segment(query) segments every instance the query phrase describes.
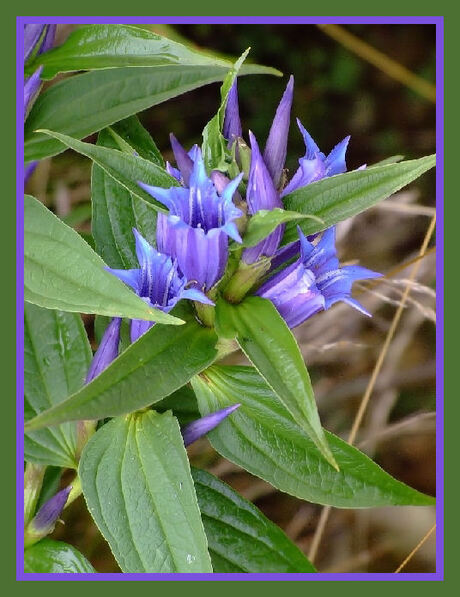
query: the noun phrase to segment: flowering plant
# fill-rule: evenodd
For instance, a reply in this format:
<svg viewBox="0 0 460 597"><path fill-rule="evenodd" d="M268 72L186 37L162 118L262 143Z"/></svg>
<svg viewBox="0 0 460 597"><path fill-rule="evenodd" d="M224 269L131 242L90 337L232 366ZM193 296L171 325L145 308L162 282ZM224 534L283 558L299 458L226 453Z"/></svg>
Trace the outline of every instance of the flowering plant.
<svg viewBox="0 0 460 597"><path fill-rule="evenodd" d="M241 123L238 101L237 76L254 73L277 74L273 69L244 64L247 52L233 65L136 28L110 25L78 28L62 46L49 50L50 29L25 31L27 80L25 158L27 165L70 148L92 160L92 246L30 194L25 196L25 571L62 571L69 548L73 554L70 572L95 571L82 553L48 538L64 508L83 492L87 507L123 572L315 572L314 566L277 526L228 486L204 470L190 467L185 448L206 433L217 453L284 492L310 502L343 508L433 504L433 499L393 478L363 453L322 427L308 370L292 330L339 302L372 316L353 296L353 282L377 279L381 274L360 265L341 264L336 247L334 226L381 201L435 165L434 156L346 171L347 137L325 155L301 123L296 121L306 149L293 176L285 168L294 84L291 76L278 106L264 147ZM144 108L214 80L223 80L219 110L204 128L202 145L186 148L171 134L174 163L165 162L151 137L134 115ZM110 88L112 95L84 119L64 115L55 108L76 93L102 97ZM62 490L50 491L45 481L49 467L74 470L74 477ZM52 86L36 100L40 78L75 70L90 70ZM80 314L96 314L97 347L93 355L81 318ZM250 364L236 367L220 361L241 348ZM97 145L79 140L99 130ZM183 415L188 403L193 414Z"/></svg>

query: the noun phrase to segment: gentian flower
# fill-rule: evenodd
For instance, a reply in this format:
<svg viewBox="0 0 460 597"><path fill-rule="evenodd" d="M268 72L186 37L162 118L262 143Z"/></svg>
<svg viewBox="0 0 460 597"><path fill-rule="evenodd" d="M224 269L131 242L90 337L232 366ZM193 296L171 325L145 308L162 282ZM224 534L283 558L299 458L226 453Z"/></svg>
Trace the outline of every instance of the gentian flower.
<svg viewBox="0 0 460 597"><path fill-rule="evenodd" d="M335 244L335 228L330 228L324 232L319 242L315 245L308 241L298 227L300 242L300 258L295 262L276 274L266 282L257 290L256 294L271 301L275 306L290 328L294 328L319 311L328 309L338 301L343 301L366 315L371 316L359 302L351 297L351 290L353 282L360 280L377 278L380 274L359 266L340 266L336 253Z"/></svg>
<svg viewBox="0 0 460 597"><path fill-rule="evenodd" d="M41 88L42 82L40 78L43 67L44 66L40 66L31 76L25 79L24 86L24 120L25 120Z"/></svg>
<svg viewBox="0 0 460 597"><path fill-rule="evenodd" d="M291 75L284 93L275 114L270 130L263 155L264 161L273 180L275 187L278 188L286 159L288 136L290 125L290 116L293 98L294 77Z"/></svg>
<svg viewBox="0 0 460 597"><path fill-rule="evenodd" d="M86 377L85 383L89 383L111 364L112 361L118 356L119 348L120 336L121 318L113 318L107 327L105 331L99 346L93 358Z"/></svg>
<svg viewBox="0 0 460 597"><path fill-rule="evenodd" d="M248 184L246 194L246 198L249 213L253 215L260 210L271 210L275 208L282 208L283 205L264 160L260 152L256 138L250 130L249 134L251 146L251 160ZM285 225L280 225L268 236L262 241L255 246L245 249L242 257L244 262L248 264L253 263L263 256L270 257L276 252L284 231Z"/></svg>
<svg viewBox="0 0 460 597"><path fill-rule="evenodd" d="M233 405L209 414L186 425L181 431L185 446L189 445L216 427L229 415L237 409L240 405L239 403Z"/></svg>
<svg viewBox="0 0 460 597"><path fill-rule="evenodd" d="M346 172L346 167L345 154L350 139L349 135L334 147L327 157L321 152L313 139L303 126L299 119L297 119L298 126L303 136L306 148L306 152L304 156L299 159L299 167L294 175L281 194L282 197L290 193L299 188L326 177Z"/></svg>
<svg viewBox="0 0 460 597"><path fill-rule="evenodd" d="M57 25L47 24L48 25L36 24L24 24L24 63L26 63L36 49L36 55L38 55L45 52L53 46ZM37 49L37 45L41 39L42 41Z"/></svg>
<svg viewBox="0 0 460 597"><path fill-rule="evenodd" d="M242 173L229 183L219 195L211 179L207 176L200 148L195 147L193 159L193 167L190 174L188 187L173 187L166 189L139 183L144 190L169 209L169 214L159 213L157 224L157 246L160 251L176 260L181 271L187 280L194 283L196 287L208 291L223 276L228 257L228 236L240 243L241 240L235 221L244 214L232 203L232 198L242 178ZM181 170L185 182L186 178Z"/></svg>
<svg viewBox="0 0 460 597"><path fill-rule="evenodd" d="M189 288L187 280L179 270L178 263L170 257L159 252L155 249L142 237L137 230L133 229L136 242L136 253L141 268L136 269L122 270L107 268L107 270L131 287L149 305L167 313L174 307L179 300L184 298L208 304L214 304L201 291L195 288ZM131 342L135 341L153 325L154 322L141 320L131 320ZM113 333L113 342L116 342L117 336ZM106 352L110 352L107 347Z"/></svg>
<svg viewBox="0 0 460 597"><path fill-rule="evenodd" d="M26 546L36 542L53 531L55 524L59 517L66 503L72 487L68 486L56 494L47 501L43 505L27 527L25 533L25 542Z"/></svg>
<svg viewBox="0 0 460 597"><path fill-rule="evenodd" d="M230 89L227 100L222 133L224 138L228 140L228 147L230 148L235 140L240 137L242 137L242 128L239 113L237 85L237 80L236 78Z"/></svg>

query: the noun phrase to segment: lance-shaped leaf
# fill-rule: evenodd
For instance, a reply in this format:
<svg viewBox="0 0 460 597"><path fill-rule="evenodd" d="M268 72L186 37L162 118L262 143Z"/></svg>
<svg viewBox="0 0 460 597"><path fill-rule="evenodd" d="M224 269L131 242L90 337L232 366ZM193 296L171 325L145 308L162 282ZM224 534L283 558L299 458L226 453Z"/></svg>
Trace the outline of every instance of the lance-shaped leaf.
<svg viewBox="0 0 460 597"><path fill-rule="evenodd" d="M221 299L217 304L216 323L218 333L224 337L235 337L243 351L272 388L280 400L298 423L312 439L327 461L333 466L337 466L329 448L319 417L310 378L301 353L294 336L272 303L259 297L250 296L239 304L233 306Z"/></svg>
<svg viewBox="0 0 460 597"><path fill-rule="evenodd" d="M203 142L202 146L203 158L205 165L210 172L213 169L222 170L226 170L226 161L225 159L227 142L223 136L222 131L224 122L225 110L230 90L249 52L248 48L235 63L229 71L223 82L220 92L221 96L221 103L217 112L213 118L208 122L203 131Z"/></svg>
<svg viewBox="0 0 460 597"><path fill-rule="evenodd" d="M109 24L83 26L74 30L62 45L46 53L36 57L28 69L32 73L38 66L43 65L43 79L50 79L60 72L127 67L155 67L187 65L216 66L231 68L231 62L214 56L209 52L203 53L144 29L127 25ZM279 71L273 68L256 65L260 73L280 75Z"/></svg>
<svg viewBox="0 0 460 597"><path fill-rule="evenodd" d="M58 139L68 147L90 159L99 166L111 177L129 191L157 210L165 212L164 206L158 202L139 186L138 181L142 181L150 185L168 188L179 185L178 181L167 173L165 169L148 160L134 154L130 154L120 150L83 142L68 136L53 131L43 130L45 134Z"/></svg>
<svg viewBox="0 0 460 597"><path fill-rule="evenodd" d="M282 573L317 572L313 566L295 544L291 542L282 530L268 519L251 503L243 498L230 487L206 471L192 468L192 475L211 556L214 573Z"/></svg>
<svg viewBox="0 0 460 597"><path fill-rule="evenodd" d="M312 234L328 228L341 221L358 214L391 195L420 176L425 172L435 166L436 160L435 154L418 159L383 165L379 165L363 170L357 170L323 179L298 189L284 198L284 204L287 209L315 216L323 220L323 225L312 219L300 222L300 226L306 235ZM292 223L287 226L282 245L298 239L296 224Z"/></svg>
<svg viewBox="0 0 460 597"><path fill-rule="evenodd" d="M200 410L203 415L238 401L242 404L230 417L208 435L210 442L221 455L271 484L282 491L311 502L343 508L359 508L395 505L434 505L434 498L423 494L394 479L364 454L331 433L326 432L327 439L340 470L336 470L327 464L316 446L281 403L267 384L253 367L213 366L192 380Z"/></svg>
<svg viewBox="0 0 460 597"><path fill-rule="evenodd" d="M80 236L76 231L66 225L34 197L26 195L24 200L25 204L25 215L24 242L25 260L24 277L26 301L50 309L61 309L66 311L126 317L179 325L180 320L151 307L120 281L105 270L106 265L103 261Z"/></svg>
<svg viewBox="0 0 460 597"><path fill-rule="evenodd" d="M245 231L242 244L234 245L233 248L236 249L242 247L251 247L256 245L265 238L271 234L280 224L307 219L311 219L316 220L316 225L322 225L323 223L321 219L314 216L307 215L300 213L279 208L275 208L271 210L260 210L250 217L246 231Z"/></svg>
<svg viewBox="0 0 460 597"><path fill-rule="evenodd" d="M101 419L135 411L160 401L188 382L192 376L209 366L216 357L215 345L217 340L214 331L198 324L193 315L189 314L184 308L180 313L181 317L189 318L186 324L181 326L154 326L129 347L106 369L90 383L61 403L27 423L26 428L35 429L65 421L87 419Z"/></svg>
<svg viewBox="0 0 460 597"><path fill-rule="evenodd" d="M120 145L120 149L125 149L126 153L131 153L134 151L143 158L148 160L163 168L165 167L165 162L157 146L148 131L141 124L137 116L135 115L113 124L109 129L115 141Z"/></svg>
<svg viewBox="0 0 460 597"><path fill-rule="evenodd" d="M24 573L30 573L96 573L96 571L84 556L74 547L66 543L45 538L24 551Z"/></svg>
<svg viewBox="0 0 460 597"><path fill-rule="evenodd" d="M100 429L88 443L83 452L79 468L83 491L89 510L100 530L108 542L123 572L131 573L138 572L213 572L187 457L177 421L169 412L161 415L153 411L148 411L114 419Z"/></svg>
<svg viewBox="0 0 460 597"><path fill-rule="evenodd" d="M160 67L119 68L95 71L74 76L65 79L52 86L39 96L28 117L25 126L25 136L24 159L28 162L54 155L65 150L66 146L57 140L34 132L38 129L50 129L80 139L85 137L127 117L196 88L225 79L229 66L217 66L173 65ZM245 65L239 74L257 74L261 69L256 65Z"/></svg>
<svg viewBox="0 0 460 597"><path fill-rule="evenodd" d="M97 251L108 265L112 268L121 269L130 269L139 267L135 249L135 241L132 229L136 228L149 243L155 246L155 239L157 212L154 208L129 191L111 176L101 167L94 163L92 168L91 185L91 194L93 215L92 222L92 232L95 242ZM107 147L113 149L121 149L108 128L99 133L98 146ZM125 136L119 138L124 140Z"/></svg>
<svg viewBox="0 0 460 597"><path fill-rule="evenodd" d="M24 415L26 421L65 399L82 387L92 356L85 330L79 315L55 310L43 309L34 305L26 303L24 309L24 390L25 410ZM25 460L32 462L71 468L76 468L77 435L75 423L66 423L56 427L37 431L26 435L24 441Z"/></svg>

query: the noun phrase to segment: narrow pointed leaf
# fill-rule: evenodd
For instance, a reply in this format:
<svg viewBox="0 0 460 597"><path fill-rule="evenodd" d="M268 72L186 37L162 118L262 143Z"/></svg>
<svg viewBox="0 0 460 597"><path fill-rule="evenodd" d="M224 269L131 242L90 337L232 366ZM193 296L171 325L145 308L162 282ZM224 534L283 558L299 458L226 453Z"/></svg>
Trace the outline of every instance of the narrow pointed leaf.
<svg viewBox="0 0 460 597"><path fill-rule="evenodd" d="M279 208L275 208L272 210L260 210L249 219L248 226L244 235L242 244L234 245L235 249L242 247L251 247L256 245L262 240L272 233L278 225L289 222L302 220L310 218L316 220L316 224L322 225L322 220L313 216L307 215L300 213L286 210Z"/></svg>
<svg viewBox="0 0 460 597"><path fill-rule="evenodd" d="M363 170L357 170L323 179L298 189L284 198L284 204L287 209L319 217L324 223L320 224L314 220L301 221L300 226L305 234L312 234L325 229L341 221L358 214L388 197L419 177L425 172L435 166L437 156L431 155L418 159L376 166ZM298 235L295 224L288 224L281 244L286 244L298 239Z"/></svg>
<svg viewBox="0 0 460 597"><path fill-rule="evenodd" d="M160 67L118 68L95 71L77 75L65 79L53 85L38 97L25 123L25 138L24 157L26 163L54 155L65 150L66 146L56 139L34 132L38 129L50 129L80 139L85 137L127 117L199 87L222 80L227 75L229 64L224 66L173 65ZM239 74L256 74L262 70L256 65L245 65Z"/></svg>
<svg viewBox="0 0 460 597"><path fill-rule="evenodd" d="M93 212L92 225L92 231L97 251L109 266L116 269L126 269L135 268L139 266L136 254L134 236L132 230L134 226L149 243L155 246L155 238L157 214L156 210L137 196L131 193L106 172L103 168L94 163L92 168L91 187L92 208ZM98 145L114 149L119 147L107 128L99 133Z"/></svg>
<svg viewBox="0 0 460 597"><path fill-rule="evenodd" d="M79 315L55 310L43 309L34 305L26 303L24 309L24 380L25 420L27 421L47 409L63 401L71 394L79 390L83 385L92 355L84 327ZM66 423L51 429L43 429L26 435L24 441L25 460L32 462L69 468L76 468L77 435L75 423Z"/></svg>
<svg viewBox="0 0 460 597"><path fill-rule="evenodd" d="M274 391L280 400L297 422L313 440L325 458L332 466L336 466L321 425L309 375L299 348L293 335L272 303L259 297L251 296L238 305L231 305L222 300L218 302L216 314L218 333L236 338L243 351Z"/></svg>
<svg viewBox="0 0 460 597"><path fill-rule="evenodd" d="M96 573L96 571L84 556L77 549L70 545L63 542L46 538L25 550L24 555L24 572L27 573L53 574L60 573Z"/></svg>
<svg viewBox="0 0 460 597"><path fill-rule="evenodd" d="M106 369L90 383L58 405L33 419L25 426L30 429L34 429L66 421L85 419L101 419L135 411L155 403L168 396L188 382L192 376L206 368L214 361L216 354L215 346L216 338L214 331L198 324L192 314L186 324L181 326L154 326L129 347Z"/></svg>
<svg viewBox="0 0 460 597"><path fill-rule="evenodd" d="M141 124L137 116L134 115L112 125L109 129L114 138L117 142L121 139L127 146L126 152L131 153L134 151L142 157L164 169L165 163L160 151L149 133ZM119 149L124 149L121 145Z"/></svg>
<svg viewBox="0 0 460 597"><path fill-rule="evenodd" d="M166 188L179 185L178 181L169 175L166 170L143 158L119 149L115 149L83 142L68 136L51 131L43 130L45 134L58 139L68 147L90 159L99 166L111 177L129 191L144 201L151 207L163 212L167 211L164 207L139 186L138 181L154 186L158 186Z"/></svg>
<svg viewBox="0 0 460 597"><path fill-rule="evenodd" d="M260 510L237 493L230 487L206 471L192 468L192 473L202 518L209 545L209 549L215 573L284 573L317 572L313 566L299 549L285 534L280 528L265 517Z"/></svg>
<svg viewBox="0 0 460 597"><path fill-rule="evenodd" d="M179 325L180 320L149 306L130 289L114 276L103 269L107 266L103 261L80 236L76 231L66 225L34 197L26 195L24 200L25 204L25 218L24 241L25 261L24 276L26 301L50 309L60 309L65 311L126 317Z"/></svg>
<svg viewBox="0 0 460 597"><path fill-rule="evenodd" d="M201 414L203 415L238 401L242 406L217 428L208 434L208 438L213 446L221 455L271 484L282 491L311 502L342 508L359 508L395 505L434 505L434 498L423 494L394 479L364 454L329 432L324 432L340 470L337 471L327 464L316 446L277 398L268 385L252 367L213 366L192 380Z"/></svg>
<svg viewBox="0 0 460 597"><path fill-rule="evenodd" d="M92 438L84 449L80 463L79 470L84 495L90 512L109 545L123 572L129 573L160 572L212 572L212 568L187 456L177 421L169 412L162 415L151 411L114 419L100 429Z"/></svg>
<svg viewBox="0 0 460 597"><path fill-rule="evenodd" d="M43 79L50 79L60 72L126 67L157 67L186 65L219 66L231 68L230 62L214 56L209 52L203 53L141 28L131 26L114 24L81 26L72 32L64 44L50 51L38 56L28 68L28 72L33 72L38 66L43 65ZM268 67L255 65L260 73L280 75L278 70Z"/></svg>

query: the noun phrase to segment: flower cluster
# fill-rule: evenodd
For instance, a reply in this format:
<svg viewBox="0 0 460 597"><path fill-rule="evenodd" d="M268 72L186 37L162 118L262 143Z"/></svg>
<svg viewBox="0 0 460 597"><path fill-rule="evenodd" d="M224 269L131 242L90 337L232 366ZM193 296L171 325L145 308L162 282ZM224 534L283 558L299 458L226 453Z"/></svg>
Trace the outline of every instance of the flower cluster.
<svg viewBox="0 0 460 597"><path fill-rule="evenodd" d="M298 119L297 123L305 143L305 155L299 159L299 168L285 185L285 165L294 81L291 77L276 111L263 154L253 133L248 131L251 153L245 195L242 200L239 189L245 175L239 150L243 147L236 80L229 93L223 127L223 133L241 171L232 181L222 172L215 170L207 174L200 147L195 145L188 153L172 134L171 143L177 168L167 162L166 169L180 184L166 189L137 182L145 191L169 210L158 215L155 249L134 229L139 268L127 270L107 269L128 285L148 304L165 312L169 312L180 299L188 299L206 305L215 305L210 297L215 297L227 268L230 242L241 243L240 223L260 211L283 208L283 197L311 183L346 171L345 155L349 137L337 144L326 157ZM306 238L299 227L299 241L280 247L284 232L284 225L280 225L256 246L243 249L239 267L248 268L261 262L270 262L270 270L261 270L266 279L253 280L260 285L254 293L273 303L290 328L296 327L319 311L327 309L338 301L343 301L368 315L364 308L350 295L353 281L377 277L379 274L358 266L340 266L336 253L334 228L324 231L320 238ZM105 368L118 354L121 320L115 317L107 328L87 376L88 383ZM188 444L216 425L237 407L233 406L198 420L184 430L184 442ZM134 342L155 323L134 319L131 323L131 341ZM240 207L246 203L247 215Z"/></svg>

